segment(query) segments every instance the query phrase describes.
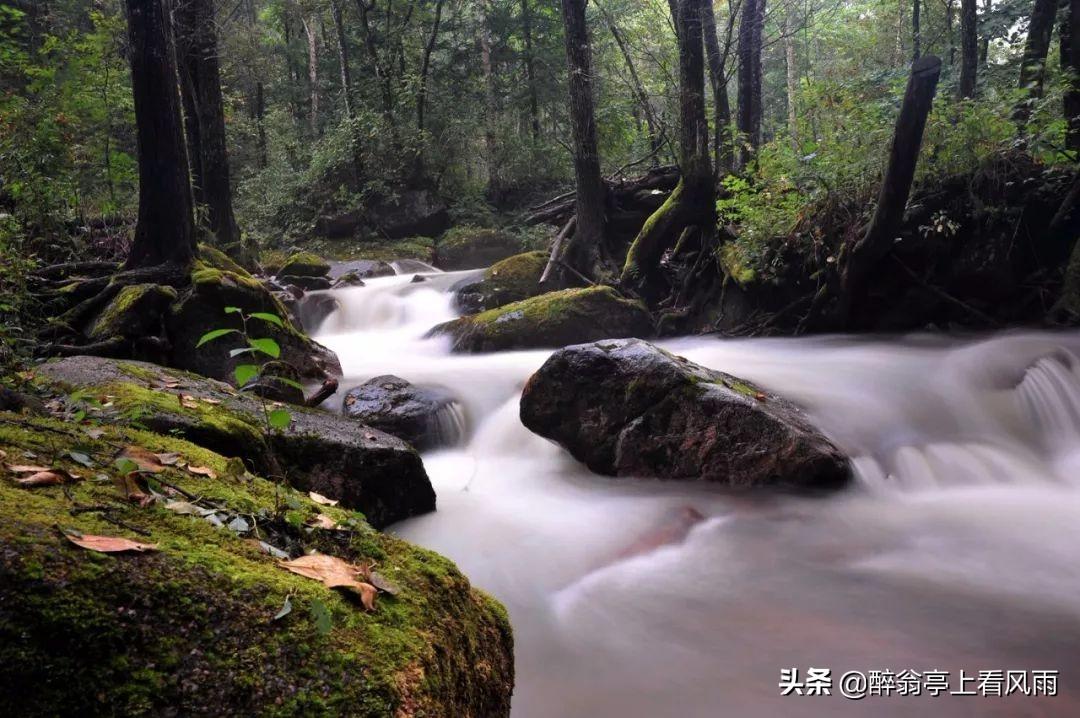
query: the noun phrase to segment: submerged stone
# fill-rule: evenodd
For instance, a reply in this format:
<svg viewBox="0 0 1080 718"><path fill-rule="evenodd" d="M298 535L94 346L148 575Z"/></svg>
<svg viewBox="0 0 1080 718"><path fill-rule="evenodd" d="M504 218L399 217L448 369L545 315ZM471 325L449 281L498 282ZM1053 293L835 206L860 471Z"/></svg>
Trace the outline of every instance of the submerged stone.
<svg viewBox="0 0 1080 718"><path fill-rule="evenodd" d="M540 280L548 261L549 253L544 251L535 251L513 256L493 264L478 280L467 282L455 289L455 302L459 309L467 313L476 313L533 297L547 292L580 286L580 282L564 276L563 272L553 272L548 281L541 285Z"/></svg>
<svg viewBox="0 0 1080 718"><path fill-rule="evenodd" d="M454 444L460 439L464 428L460 409L453 397L441 389L413 385L397 376L383 375L372 379L348 391L343 401L343 410L347 416L405 440L421 451Z"/></svg>

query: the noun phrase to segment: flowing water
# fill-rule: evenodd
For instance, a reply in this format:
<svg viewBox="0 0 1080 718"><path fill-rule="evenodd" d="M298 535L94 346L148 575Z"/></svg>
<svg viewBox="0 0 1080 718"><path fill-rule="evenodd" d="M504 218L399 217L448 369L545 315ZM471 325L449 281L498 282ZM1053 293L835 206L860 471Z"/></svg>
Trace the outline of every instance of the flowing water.
<svg viewBox="0 0 1080 718"><path fill-rule="evenodd" d="M862 715L1079 716L1080 708L1080 334L1007 333L991 337L855 339L840 338L727 340L698 338L662 342L663 346L702 364L755 381L803 405L820 428L852 457L858 478L851 489L823 498L729 493L712 486L605 478L591 474L559 448L525 430L517 418L522 384L548 357L547 350L452 356L444 340L422 338L429 327L454 316L449 288L470 273L430 273L426 282L412 283L412 274L369 280L367 287L334 291L340 307L313 332L340 356L348 387L385 372L447 389L460 401L464 434L459 446L423 457L438 496L438 511L393 527L399 535L452 557L475 584L498 597L509 609L517 640L514 718ZM950 671L950 690L991 691L997 680L960 684L960 672L1058 670L1057 697L909 696L870 696L859 702L838 695L841 673ZM832 696L780 695L781 668L831 668Z"/></svg>

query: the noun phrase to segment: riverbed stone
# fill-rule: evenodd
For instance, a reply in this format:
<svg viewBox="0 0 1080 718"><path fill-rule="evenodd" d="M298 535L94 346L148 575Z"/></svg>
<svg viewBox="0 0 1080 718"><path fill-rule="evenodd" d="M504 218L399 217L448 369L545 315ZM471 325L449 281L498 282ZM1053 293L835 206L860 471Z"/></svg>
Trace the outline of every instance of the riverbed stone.
<svg viewBox="0 0 1080 718"><path fill-rule="evenodd" d="M803 411L789 401L746 380L701 366L641 340L625 339L569 346L553 354L527 382L520 404L520 418L528 429L563 446L593 471L604 475L711 481L737 488L779 486L809 489L838 487L850 480L851 472L847 459L835 445L810 423Z"/></svg>
<svg viewBox="0 0 1080 718"><path fill-rule="evenodd" d="M549 260L549 252L535 251L516 255L496 263L487 269L480 278L462 284L455 289L455 304L462 311L469 314L481 312L530 298L547 292L582 286L581 282L561 271L554 272L542 286L539 281Z"/></svg>
<svg viewBox="0 0 1080 718"><path fill-rule="evenodd" d="M460 437L454 431L441 428L440 417L453 410L454 398L444 390L434 387L416 386L397 376L383 375L372 379L348 391L343 401L343 412L349 417L403 439L422 451L454 443Z"/></svg>
<svg viewBox="0 0 1080 718"><path fill-rule="evenodd" d="M296 252L287 258L276 274L280 277L326 277L331 272L331 266L325 259L311 252Z"/></svg>
<svg viewBox="0 0 1080 718"><path fill-rule="evenodd" d="M268 476L284 476L295 488L315 491L363 512L371 524L378 528L435 509L435 495L418 452L401 439L348 418L316 409L290 406L291 425L282 431L268 429L263 410L277 408L219 381L147 363L91 357L73 357L43 364L38 370L39 377L68 391L87 390L95 397L110 396L109 414L126 421L128 417L151 430L176 435L224 456L240 458L253 470Z"/></svg>
<svg viewBox="0 0 1080 718"><path fill-rule="evenodd" d="M642 302L623 298L613 287L598 286L552 292L438 325L431 330L431 336L452 336L454 352L484 352L533 348L551 348L608 338L635 337L651 337L654 332L652 320Z"/></svg>

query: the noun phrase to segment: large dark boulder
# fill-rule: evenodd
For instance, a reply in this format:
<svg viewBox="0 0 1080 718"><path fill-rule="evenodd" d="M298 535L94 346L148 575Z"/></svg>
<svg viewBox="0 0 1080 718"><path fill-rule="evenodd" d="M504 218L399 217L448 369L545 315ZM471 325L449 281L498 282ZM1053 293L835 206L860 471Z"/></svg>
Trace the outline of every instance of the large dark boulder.
<svg viewBox="0 0 1080 718"><path fill-rule="evenodd" d="M548 261L549 252L535 251L512 256L489 267L480 278L465 282L455 288L455 302L458 308L466 313L477 313L522 300L547 292L581 286L581 282L561 271L555 271L542 286L540 280Z"/></svg>
<svg viewBox="0 0 1080 718"><path fill-rule="evenodd" d="M653 336L654 328L650 315L641 302L623 298L614 289L604 286L593 287L552 292L438 325L431 330L431 335L450 335L453 339L453 350L461 352L484 352L531 348L551 348L608 338Z"/></svg>
<svg viewBox="0 0 1080 718"><path fill-rule="evenodd" d="M521 400L520 419L532 431L558 443L595 472L607 475L703 480L740 488L773 485L806 488L838 487L850 479L849 463L839 449L809 423L802 411L788 401L749 382L698 365L639 340L631 339L570 346L555 353L528 381Z"/></svg>
<svg viewBox="0 0 1080 718"><path fill-rule="evenodd" d="M173 434L227 457L239 457L252 469L267 476L284 477L297 489L313 490L362 512L376 529L435 509L435 496L419 455L412 447L396 437L347 418L316 409L289 407L291 426L279 432L267 429L263 404L258 398L238 391L226 383L147 363L80 356L47 363L38 368L40 376L68 391L87 390L94 396L110 396L113 410L121 417L136 416L139 424L159 433Z"/></svg>
<svg viewBox="0 0 1080 718"><path fill-rule="evenodd" d="M441 389L413 385L399 377L384 374L348 391L343 401L343 412L349 417L398 437L423 450L454 444L461 438L463 428L460 414L453 397Z"/></svg>
<svg viewBox="0 0 1080 718"><path fill-rule="evenodd" d="M469 226L460 226L448 231L439 241L436 247L435 265L446 271L453 271L488 267L499 261L527 251L544 249L537 245L538 240L530 240L501 229L482 228Z"/></svg>

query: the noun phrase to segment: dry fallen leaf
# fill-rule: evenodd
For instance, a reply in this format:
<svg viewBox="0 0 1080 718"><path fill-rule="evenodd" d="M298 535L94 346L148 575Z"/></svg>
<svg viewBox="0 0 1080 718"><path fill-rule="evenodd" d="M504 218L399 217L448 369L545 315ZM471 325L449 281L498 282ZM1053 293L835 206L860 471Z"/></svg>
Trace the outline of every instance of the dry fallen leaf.
<svg viewBox="0 0 1080 718"><path fill-rule="evenodd" d="M162 466L172 466L176 464L179 459L179 454L175 453L158 453L154 455Z"/></svg>
<svg viewBox="0 0 1080 718"><path fill-rule="evenodd" d="M6 467L13 473L34 473L52 471L51 467L47 467L30 465L10 465Z"/></svg>
<svg viewBox="0 0 1080 718"><path fill-rule="evenodd" d="M99 439L106 433L103 429L97 428L87 428L83 431L92 439Z"/></svg>
<svg viewBox="0 0 1080 718"><path fill-rule="evenodd" d="M65 533L66 538L76 545L86 549L104 553L113 553L131 551L141 552L158 550L157 544L147 544L122 538L84 534L80 536Z"/></svg>
<svg viewBox="0 0 1080 718"><path fill-rule="evenodd" d="M209 467L195 466L188 466L187 469L190 473L201 476L205 476L212 479L216 479L217 475L215 471Z"/></svg>
<svg viewBox="0 0 1080 718"><path fill-rule="evenodd" d="M385 578L380 573L373 571L369 571L368 576L368 581L380 591L395 596L399 595L400 590L396 585Z"/></svg>
<svg viewBox="0 0 1080 718"><path fill-rule="evenodd" d="M219 405L222 403L220 400L208 397L202 397L201 400L205 403L212 405Z"/></svg>
<svg viewBox="0 0 1080 718"><path fill-rule="evenodd" d="M164 468L160 460L157 455L142 447L132 445L124 448L117 458L128 459L138 466L140 470L152 473L160 473Z"/></svg>
<svg viewBox="0 0 1080 718"><path fill-rule="evenodd" d="M309 491L309 498L317 504L328 506L337 506L340 502L337 500L333 500L313 491Z"/></svg>
<svg viewBox="0 0 1080 718"><path fill-rule="evenodd" d="M16 483L24 487L54 486L63 484L68 480L67 476L57 471L42 471L33 474L28 477L20 478L16 479Z"/></svg>
<svg viewBox="0 0 1080 718"><path fill-rule="evenodd" d="M315 518L310 521L308 525L314 528L330 530L335 530L339 528L337 521L325 514L320 513Z"/></svg>
<svg viewBox="0 0 1080 718"><path fill-rule="evenodd" d="M336 588L348 590L359 596L362 604L369 611L375 610L375 600L378 590L373 586L359 580L359 575L366 574L365 570L336 557L320 554L314 554L301 557L291 561L281 561L279 565L292 572L321 582L329 588Z"/></svg>

